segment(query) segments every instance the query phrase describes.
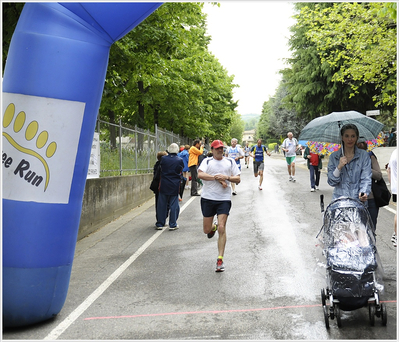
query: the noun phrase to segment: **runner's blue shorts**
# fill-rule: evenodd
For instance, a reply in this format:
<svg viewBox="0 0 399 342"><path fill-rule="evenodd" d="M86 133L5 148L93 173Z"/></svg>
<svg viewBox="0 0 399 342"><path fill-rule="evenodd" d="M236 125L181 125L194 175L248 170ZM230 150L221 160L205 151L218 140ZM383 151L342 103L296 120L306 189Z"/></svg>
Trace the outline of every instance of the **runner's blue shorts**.
<svg viewBox="0 0 399 342"><path fill-rule="evenodd" d="M229 214L231 207L231 201L220 201L212 200L201 198L201 207L202 213L204 217L213 217L216 213L217 215L221 214L224 214L229 215Z"/></svg>

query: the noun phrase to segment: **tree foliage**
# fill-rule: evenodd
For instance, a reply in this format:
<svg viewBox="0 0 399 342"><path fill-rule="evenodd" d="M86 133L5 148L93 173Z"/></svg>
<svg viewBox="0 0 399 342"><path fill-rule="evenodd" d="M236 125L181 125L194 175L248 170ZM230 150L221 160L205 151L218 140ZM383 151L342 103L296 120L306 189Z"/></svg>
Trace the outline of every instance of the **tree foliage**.
<svg viewBox="0 0 399 342"><path fill-rule="evenodd" d="M244 120L245 126L244 125L244 130L250 130L255 129L257 124L259 120L259 115L256 115L256 117L249 118L246 120Z"/></svg>
<svg viewBox="0 0 399 342"><path fill-rule="evenodd" d="M241 140L243 135L245 124L244 120L240 117L242 116L237 113L236 113L233 118L229 134L229 137L226 137L225 140L226 142L230 142L232 138L236 138L237 139L239 144L242 144Z"/></svg>
<svg viewBox="0 0 399 342"><path fill-rule="evenodd" d="M208 45L211 38L206 34L206 16L202 11L203 3L168 3L164 4L127 35L112 45L100 109L100 117L105 120L115 122L122 121L124 125L137 125L142 128L153 130L155 123L161 127L189 137L203 137L223 139L229 138L232 124L235 119L237 103L233 101L233 78L212 54L208 50ZM3 69L5 63L11 38L24 4L20 3L2 3L3 9Z"/></svg>
<svg viewBox="0 0 399 342"><path fill-rule="evenodd" d="M297 138L301 130L309 120L299 117L295 109L287 107L284 102L284 100L288 95L288 89L283 80L277 90L275 97L271 98L263 103L262 113L258 124L257 133L257 137L265 140L281 142L285 139L288 132L292 132Z"/></svg>
<svg viewBox="0 0 399 342"><path fill-rule="evenodd" d="M288 108L294 109L300 117L306 118L310 120L321 115L324 115L334 111L341 111L353 109L363 112L374 108L373 96L378 92L372 84L365 84L359 85L357 96L351 97L352 90L349 84L333 81L334 74L342 68L342 62L332 65L321 59L316 43L310 39L309 34L313 29L313 22L302 20L302 13L304 9L317 12L329 9L334 4L328 3L296 3L295 6L299 13L295 16L297 23L291 29L292 35L289 41L290 48L292 51L292 58L288 59L289 67L281 71L287 90L287 95L283 100L283 104Z"/></svg>
<svg viewBox="0 0 399 342"><path fill-rule="evenodd" d="M377 93L373 95L375 107L379 108L383 106L391 108L396 106L396 53L397 47L396 40L396 3L356 3L340 2L327 7L316 4L313 9L307 6L302 7L298 20L298 26L307 28L306 35L315 45L322 64L327 63L334 71L331 81L349 85L351 90L349 97L351 98L360 93L360 87L366 84L373 86Z"/></svg>
<svg viewBox="0 0 399 342"><path fill-rule="evenodd" d="M206 16L202 12L202 3L165 3L143 22L113 46L110 53L110 65L108 69L100 114L104 117L117 114L126 123L152 129L155 124L183 135L193 137L223 138L228 135L237 105L233 100L233 79L211 53L207 49L210 39L206 34Z"/></svg>

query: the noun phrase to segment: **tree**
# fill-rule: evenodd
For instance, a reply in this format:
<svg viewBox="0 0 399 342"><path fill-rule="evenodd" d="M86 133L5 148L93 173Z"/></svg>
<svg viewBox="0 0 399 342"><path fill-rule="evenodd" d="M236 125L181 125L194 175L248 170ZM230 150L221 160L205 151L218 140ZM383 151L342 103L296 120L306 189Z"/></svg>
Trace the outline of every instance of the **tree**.
<svg viewBox="0 0 399 342"><path fill-rule="evenodd" d="M304 126L308 123L308 119L299 117L294 109L290 109L283 103L288 94L288 89L283 80L280 84L276 92L275 96L264 103L263 106L261 117L258 124L258 132L257 137L265 140L270 139L276 139L281 142L285 138L287 133L290 131L297 137Z"/></svg>
<svg viewBox="0 0 399 342"><path fill-rule="evenodd" d="M310 120L321 115L327 114L334 111L340 111L354 109L363 112L373 107L373 103L372 98L376 93L373 86L366 84L362 85L359 89L359 94L351 98L351 90L350 85L334 82L332 81L334 73L338 71L341 65L333 66L326 62L322 62L318 52L316 44L309 38L308 33L313 30L312 22L302 21L302 14L303 8L325 10L331 7L332 3L296 3L295 6L300 13L296 15L297 23L291 29L292 35L289 41L290 48L293 52L291 58L287 60L289 67L281 71L287 91L287 95L282 102L288 108L295 110L299 116Z"/></svg>
<svg viewBox="0 0 399 342"><path fill-rule="evenodd" d="M223 138L229 136L230 128L234 118L237 105L233 100L233 90L237 85L233 84L233 79L214 56L208 50L208 45L211 38L206 35L206 16L202 11L203 3L165 3L133 30L111 46L109 62L100 109L100 117L115 124L121 119L124 125L137 125L142 128L153 129L155 124L177 133L191 137ZM10 41L24 3L3 3L3 66L4 66ZM115 139L116 133L111 130L109 135Z"/></svg>
<svg viewBox="0 0 399 342"><path fill-rule="evenodd" d="M229 133L229 137L227 137L223 140L230 142L232 138L236 138L237 139L239 144L241 144L243 135L244 129L245 124L241 117L238 113L235 113L235 115L233 118L230 131Z"/></svg>
<svg viewBox="0 0 399 342"><path fill-rule="evenodd" d="M272 108L272 103L274 99L275 98L272 98L267 101L264 102L262 108L262 113L260 117L256 127L257 137L263 140L276 138L276 137L273 131L272 133L271 127L274 127L275 120L275 116L273 111Z"/></svg>
<svg viewBox="0 0 399 342"><path fill-rule="evenodd" d="M110 63L113 67L108 69L103 99L100 111L101 115L109 116L110 110L117 112L124 122L144 128L153 128L154 124L190 137L219 137L228 134L237 104L233 100L232 90L236 86L232 83L233 77L228 76L226 71L207 49L210 38L206 36L205 16L201 11L203 4L193 3L166 3L121 40L116 42L110 53Z"/></svg>
<svg viewBox="0 0 399 342"><path fill-rule="evenodd" d="M342 2L323 9L317 3L313 9L304 5L300 13L298 25L304 25L310 28L305 34L316 47L321 63L327 63L334 71L331 81L351 86L350 98L360 94L362 85L371 85L375 91L373 98L376 108L385 108L392 112L396 107L397 70L396 65L397 38L396 27L396 3L354 3Z"/></svg>
<svg viewBox="0 0 399 342"><path fill-rule="evenodd" d="M250 118L245 121L244 120L245 124L244 130L250 130L255 129L257 124L259 120L259 115L258 115L255 117Z"/></svg>

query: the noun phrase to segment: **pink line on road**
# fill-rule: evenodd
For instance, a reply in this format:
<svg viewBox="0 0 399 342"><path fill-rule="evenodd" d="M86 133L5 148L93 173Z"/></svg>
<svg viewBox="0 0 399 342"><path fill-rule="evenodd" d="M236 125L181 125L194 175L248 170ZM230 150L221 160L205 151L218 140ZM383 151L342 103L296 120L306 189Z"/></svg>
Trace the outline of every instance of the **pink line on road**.
<svg viewBox="0 0 399 342"><path fill-rule="evenodd" d="M86 318L83 320L97 320L112 319L133 318L150 317L163 316L182 315L205 314L215 314L226 313L243 312L266 311L287 309L308 308L316 307L320 307L322 304L316 304L312 305L308 305L286 306L281 306L269 308L244 309L222 310L197 311L181 312L160 313L150 314L131 315L115 316L91 317ZM381 303L397 303L396 299L391 301L381 301Z"/></svg>
<svg viewBox="0 0 399 342"><path fill-rule="evenodd" d="M220 310L200 311L181 312L161 313L151 314L131 315L119 316L97 317L92 317L86 318L83 320L113 319L126 318L152 317L157 316L179 315L202 314L218 314L222 313L245 312L258 311L275 310L284 309L297 308L316 307L321 305L319 304L315 305L311 305L289 306L269 308L247 309Z"/></svg>

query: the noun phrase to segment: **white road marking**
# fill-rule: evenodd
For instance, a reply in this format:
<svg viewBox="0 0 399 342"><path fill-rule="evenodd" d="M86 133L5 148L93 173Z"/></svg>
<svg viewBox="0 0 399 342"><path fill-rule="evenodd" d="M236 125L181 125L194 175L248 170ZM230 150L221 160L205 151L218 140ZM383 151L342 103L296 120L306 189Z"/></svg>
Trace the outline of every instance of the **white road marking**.
<svg viewBox="0 0 399 342"><path fill-rule="evenodd" d="M383 208L394 214L396 214L396 210L395 210L388 206L387 206L383 207Z"/></svg>
<svg viewBox="0 0 399 342"><path fill-rule="evenodd" d="M45 337L44 340L55 340L59 338L61 334L83 314L113 283L157 238L162 234L165 230L158 231L148 240L127 260L117 269L93 292L72 312ZM180 208L180 213L181 213L198 197L192 197Z"/></svg>

